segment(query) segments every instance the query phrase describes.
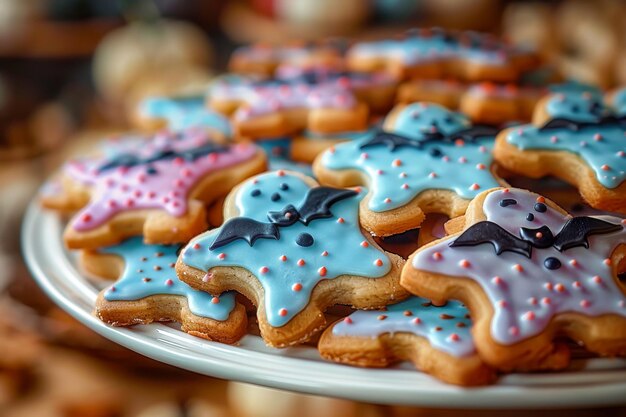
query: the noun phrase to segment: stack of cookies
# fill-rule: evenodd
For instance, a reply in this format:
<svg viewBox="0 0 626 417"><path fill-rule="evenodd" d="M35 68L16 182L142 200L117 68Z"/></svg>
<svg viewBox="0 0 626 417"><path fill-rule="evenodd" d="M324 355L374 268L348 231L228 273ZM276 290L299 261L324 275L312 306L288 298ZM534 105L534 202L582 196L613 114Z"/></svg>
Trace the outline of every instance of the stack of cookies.
<svg viewBox="0 0 626 417"><path fill-rule="evenodd" d="M383 367L401 360L411 360L419 369L454 385L492 384L499 373L567 369L573 341L593 355L626 356L626 285L620 278L626 267L626 89L606 94L592 86L571 83L523 87L523 79L542 64L536 56L485 34L428 29L411 31L399 38L347 46L334 43L276 46L255 45L237 51L230 62L233 73L222 76L209 87L206 97L163 97L146 100L132 117L144 133L108 139L92 156L68 162L41 192L44 207L71 214L63 237L68 248L81 250L81 262L89 274L114 281L101 292L95 307L97 317L112 325L146 324L155 321L177 321L190 334L225 343L235 343L249 331L255 315L260 335L268 345L279 348L314 342L325 359L358 366ZM347 305L357 310L343 313L325 313L333 305ZM576 188L568 188L557 182L532 180L552 175ZM541 194L559 198L572 214Z"/></svg>

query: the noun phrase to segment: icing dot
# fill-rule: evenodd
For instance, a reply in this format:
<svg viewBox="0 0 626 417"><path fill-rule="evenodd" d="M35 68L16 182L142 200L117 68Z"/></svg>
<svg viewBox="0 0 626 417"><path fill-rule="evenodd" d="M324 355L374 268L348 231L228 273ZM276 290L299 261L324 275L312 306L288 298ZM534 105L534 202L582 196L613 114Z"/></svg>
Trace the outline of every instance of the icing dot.
<svg viewBox="0 0 626 417"><path fill-rule="evenodd" d="M391 199L390 198L386 198L385 197L384 202L388 204L391 203Z"/></svg>
<svg viewBox="0 0 626 417"><path fill-rule="evenodd" d="M214 304L218 304L220 301L221 300L217 297L213 297L211 300L212 303Z"/></svg>
<svg viewBox="0 0 626 417"><path fill-rule="evenodd" d="M201 245L198 243L194 243L192 247L193 247L193 249L197 250L201 248Z"/></svg>
<svg viewBox="0 0 626 417"><path fill-rule="evenodd" d="M289 188L288 184L284 183L281 183L279 187L281 190L285 191L289 189Z"/></svg>
<svg viewBox="0 0 626 417"><path fill-rule="evenodd" d="M511 205L516 205L517 203L518 202L514 199L507 198L500 201L499 204L502 207L507 207Z"/></svg>
<svg viewBox="0 0 626 417"><path fill-rule="evenodd" d="M601 141L603 138L603 136L599 133L595 133L593 137L594 141Z"/></svg>
<svg viewBox="0 0 626 417"><path fill-rule="evenodd" d="M504 282L501 277L497 276L496 276L492 278L492 283L495 285L502 285Z"/></svg>
<svg viewBox="0 0 626 417"><path fill-rule="evenodd" d="M166 285L171 286L174 284L173 280L171 279L167 279L165 282Z"/></svg>
<svg viewBox="0 0 626 417"><path fill-rule="evenodd" d="M552 291L553 287L552 283L548 282L544 284L544 288L549 291Z"/></svg>
<svg viewBox="0 0 626 417"><path fill-rule="evenodd" d="M381 320L381 321L386 319L387 317L387 315L380 315L376 318L379 320Z"/></svg>
<svg viewBox="0 0 626 417"><path fill-rule="evenodd" d="M217 257L219 258L217 259L224 260L226 258L226 254L224 253L219 253Z"/></svg>
<svg viewBox="0 0 626 417"><path fill-rule="evenodd" d="M611 170L611 167L609 165L605 164L604 163L601 167L601 168L603 171L607 171Z"/></svg>
<svg viewBox="0 0 626 417"><path fill-rule="evenodd" d="M383 261L381 259L377 259L374 261L374 265L379 267L383 266Z"/></svg>
<svg viewBox="0 0 626 417"><path fill-rule="evenodd" d="M279 313L279 315L283 317L287 315L288 312L287 309L283 308L281 308L278 313Z"/></svg>
<svg viewBox="0 0 626 417"><path fill-rule="evenodd" d="M557 292L564 292L566 289L564 285L560 283L559 283L554 286L554 287Z"/></svg>
<svg viewBox="0 0 626 417"><path fill-rule="evenodd" d="M362 153L361 153L360 157L363 159L368 159L369 156L368 153L364 152Z"/></svg>
<svg viewBox="0 0 626 417"><path fill-rule="evenodd" d="M323 277L327 275L327 268L323 266L318 269L318 271L319 275Z"/></svg>
<svg viewBox="0 0 626 417"><path fill-rule="evenodd" d="M396 159L392 161L392 166L394 167L398 167L402 165L402 161L400 159Z"/></svg>
<svg viewBox="0 0 626 417"><path fill-rule="evenodd" d="M602 284L603 282L602 278L599 276L597 275L592 278L592 279L594 283L598 284Z"/></svg>
<svg viewBox="0 0 626 417"><path fill-rule="evenodd" d="M337 223L343 224L345 221L342 217L340 217L337 219Z"/></svg>
<svg viewBox="0 0 626 417"><path fill-rule="evenodd" d="M533 221L534 219L534 214L530 213L528 213L527 217L526 215L526 220L529 221Z"/></svg>
<svg viewBox="0 0 626 417"><path fill-rule="evenodd" d="M418 325L422 323L422 320L418 317L414 317L416 318L412 319L412 323Z"/></svg>
<svg viewBox="0 0 626 417"><path fill-rule="evenodd" d="M530 311L526 313L525 313L523 317L526 320L531 321L535 319L536 317L534 312Z"/></svg>
<svg viewBox="0 0 626 417"><path fill-rule="evenodd" d="M547 211L547 206L543 203L536 203L534 206L534 210L538 212L542 213Z"/></svg>
<svg viewBox="0 0 626 417"><path fill-rule="evenodd" d="M544 260L544 265L547 269L551 270L555 270L560 268L561 266L561 262L556 258L553 257L549 257Z"/></svg>
<svg viewBox="0 0 626 417"><path fill-rule="evenodd" d="M519 328L516 326L513 326L509 327L508 331L510 335L515 336L519 335Z"/></svg>
<svg viewBox="0 0 626 417"><path fill-rule="evenodd" d="M558 141L558 137L556 136L552 136L550 139L551 143L557 143Z"/></svg>
<svg viewBox="0 0 626 417"><path fill-rule="evenodd" d="M262 274L267 274L265 273L269 272L269 268L266 266L261 266L263 267L259 268L259 273Z"/></svg>
<svg viewBox="0 0 626 417"><path fill-rule="evenodd" d="M281 255L279 258L279 260L283 262L287 261L287 257L285 255Z"/></svg>
<svg viewBox="0 0 626 417"><path fill-rule="evenodd" d="M523 272L524 270L521 264L514 264L512 268L518 272Z"/></svg>
<svg viewBox="0 0 626 417"><path fill-rule="evenodd" d="M405 183L404 182L401 186L402 189L409 189L409 185Z"/></svg>
<svg viewBox="0 0 626 417"><path fill-rule="evenodd" d="M322 252L321 256L325 256L324 257L328 256L329 252L328 254L328 250L327 252L326 250Z"/></svg>
<svg viewBox="0 0 626 417"><path fill-rule="evenodd" d="M480 189L480 186L478 184L474 183L469 187L472 190L476 190Z"/></svg>
<svg viewBox="0 0 626 417"><path fill-rule="evenodd" d="M365 248L369 247L369 243L367 241L363 241L360 243L360 247L361 246Z"/></svg>
<svg viewBox="0 0 626 417"><path fill-rule="evenodd" d="M285 175L285 174L284 170L278 170L277 172L277 176L281 177Z"/></svg>
<svg viewBox="0 0 626 417"><path fill-rule="evenodd" d="M578 267L580 266L577 260L575 259L571 259L569 262L570 265L574 267Z"/></svg>
<svg viewBox="0 0 626 417"><path fill-rule="evenodd" d="M303 266L306 264L304 260L303 259L299 259L297 262L297 265L302 267Z"/></svg>
<svg viewBox="0 0 626 417"><path fill-rule="evenodd" d="M275 202L276 201L280 200L281 199L281 195L278 193L273 193L271 196L271 200Z"/></svg>
<svg viewBox="0 0 626 417"><path fill-rule="evenodd" d="M537 305L537 299L535 297L531 297L528 299L528 303L532 305Z"/></svg>
<svg viewBox="0 0 626 417"><path fill-rule="evenodd" d="M352 324L353 322L353 320L349 317L345 317L343 320L344 323L347 324Z"/></svg>
<svg viewBox="0 0 626 417"><path fill-rule="evenodd" d="M573 287L577 289L578 289L582 288L582 284L578 281L574 281L572 284Z"/></svg>
<svg viewBox="0 0 626 417"><path fill-rule="evenodd" d="M484 164L480 163L476 165L476 169L481 170L487 169L486 168L486 166Z"/></svg>
<svg viewBox="0 0 626 417"><path fill-rule="evenodd" d="M456 333L452 333L448 338L450 342L456 342L460 341L460 337Z"/></svg>
<svg viewBox="0 0 626 417"><path fill-rule="evenodd" d="M296 292L298 292L302 290L302 284L300 283L294 283L292 286L292 290Z"/></svg>
<svg viewBox="0 0 626 417"><path fill-rule="evenodd" d="M471 264L468 260L464 259L463 258L460 262L459 260L459 266L463 268L468 268L472 265Z"/></svg>
<svg viewBox="0 0 626 417"><path fill-rule="evenodd" d="M312 246L314 242L314 238L308 233L302 233L300 234L299 234L296 240L296 242L299 246L304 247L308 247Z"/></svg>
<svg viewBox="0 0 626 417"><path fill-rule="evenodd" d="M434 252L432 256L433 259L436 260L441 260L443 257L441 253L439 252Z"/></svg>
<svg viewBox="0 0 626 417"><path fill-rule="evenodd" d="M580 301L580 306L584 308L587 308L591 306L591 302L589 301L590 300L584 299Z"/></svg>
<svg viewBox="0 0 626 417"><path fill-rule="evenodd" d="M379 176L380 175L384 174L384 171L380 169L376 170L376 172Z"/></svg>
<svg viewBox="0 0 626 417"><path fill-rule="evenodd" d="M253 189L255 190L252 190L250 194L251 194L252 197L256 197L260 195L261 195L261 190L257 189Z"/></svg>

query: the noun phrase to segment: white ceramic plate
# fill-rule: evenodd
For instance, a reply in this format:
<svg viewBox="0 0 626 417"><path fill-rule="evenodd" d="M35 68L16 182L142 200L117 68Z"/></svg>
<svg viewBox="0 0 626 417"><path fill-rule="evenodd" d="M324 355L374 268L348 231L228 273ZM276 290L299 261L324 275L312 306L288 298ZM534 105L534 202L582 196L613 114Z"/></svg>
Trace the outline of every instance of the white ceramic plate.
<svg viewBox="0 0 626 417"><path fill-rule="evenodd" d="M602 406L626 404L626 360L616 359L575 360L570 371L558 373L514 374L502 377L496 385L482 388L465 389L441 383L425 374L416 371L407 364L388 369L365 369L340 365L323 361L313 347L297 347L280 350L266 347L258 336L246 336L237 347L221 344L189 336L173 325L154 324L129 328L115 328L106 325L92 315L92 309L99 289L95 283L84 277L76 267L74 255L63 248L61 237L64 223L54 214L41 210L34 201L27 212L22 229L22 243L25 260L38 283L57 304L88 327L111 340L148 357L199 373L216 377L312 394L345 398L375 403L417 405L428 407L463 408L520 408Z"/></svg>

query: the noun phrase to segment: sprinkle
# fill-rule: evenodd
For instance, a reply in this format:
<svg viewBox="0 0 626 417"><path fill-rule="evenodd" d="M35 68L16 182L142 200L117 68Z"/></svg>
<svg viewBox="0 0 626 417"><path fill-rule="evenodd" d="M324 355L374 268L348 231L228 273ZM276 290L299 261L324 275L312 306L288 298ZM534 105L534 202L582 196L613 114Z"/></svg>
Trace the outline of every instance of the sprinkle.
<svg viewBox="0 0 626 417"><path fill-rule="evenodd" d="M595 133L593 137L594 141L598 141L597 142L602 140L603 138L603 136L599 133Z"/></svg>
<svg viewBox="0 0 626 417"><path fill-rule="evenodd" d="M486 169L486 166L484 164L480 163L476 165L476 169L482 170Z"/></svg>
<svg viewBox="0 0 626 417"><path fill-rule="evenodd" d="M298 292L302 290L302 284L300 283L294 283L292 287L292 290L296 292Z"/></svg>
<svg viewBox="0 0 626 417"><path fill-rule="evenodd" d="M401 166L402 165L402 161L400 159L396 159L392 161L392 166L397 167Z"/></svg>
<svg viewBox="0 0 626 417"><path fill-rule="evenodd" d="M279 260L283 262L287 261L287 257L285 255L281 255L279 258Z"/></svg>
<svg viewBox="0 0 626 417"><path fill-rule="evenodd" d="M213 297L211 300L212 303L214 304L218 304L220 301L221 300L217 297Z"/></svg>
<svg viewBox="0 0 626 417"><path fill-rule="evenodd" d="M457 147L461 147L465 145L465 142L461 139L457 139L455 140L455 144Z"/></svg>
<svg viewBox="0 0 626 417"><path fill-rule="evenodd" d="M582 288L582 284L578 281L574 281L572 284L573 287L577 289L578 289Z"/></svg>
<svg viewBox="0 0 626 417"><path fill-rule="evenodd" d="M143 277L145 278L142 278L142 281L146 283L151 282L152 279L147 277Z"/></svg>
<svg viewBox="0 0 626 417"><path fill-rule="evenodd" d="M536 202L539 203L545 203L545 198L542 196L540 196L536 198Z"/></svg>
<svg viewBox="0 0 626 417"><path fill-rule="evenodd" d="M159 271L163 269L159 266L157 265L156 265L152 268L156 271Z"/></svg>
<svg viewBox="0 0 626 417"><path fill-rule="evenodd" d="M528 303L532 305L537 305L537 303L538 303L536 298L535 297L531 297L528 299Z"/></svg>
<svg viewBox="0 0 626 417"><path fill-rule="evenodd" d="M385 172L383 170L379 169L377 171L376 169L376 173L379 175L381 175Z"/></svg>
<svg viewBox="0 0 626 417"><path fill-rule="evenodd" d="M443 257L441 253L439 252L434 252L432 256L434 260L441 260Z"/></svg>
<svg viewBox="0 0 626 417"><path fill-rule="evenodd" d="M463 259L459 262L459 266L461 266L463 268L468 268L472 265L471 264L468 260L464 259Z"/></svg>
<svg viewBox="0 0 626 417"><path fill-rule="evenodd" d="M434 172L430 172L428 176L432 179L437 177L437 174Z"/></svg>
<svg viewBox="0 0 626 417"><path fill-rule="evenodd" d="M591 306L591 302L589 301L590 300L584 299L580 301L580 306L584 308L587 308Z"/></svg>
<svg viewBox="0 0 626 417"><path fill-rule="evenodd" d="M321 256L325 256L324 257L328 256L329 252L328 254L328 250L327 252L326 250L322 252Z"/></svg>
<svg viewBox="0 0 626 417"><path fill-rule="evenodd" d="M557 292L564 292L566 289L564 285L560 283L559 283L554 286L554 287Z"/></svg>
<svg viewBox="0 0 626 417"><path fill-rule="evenodd" d="M467 162L467 158L463 156L462 156L458 158L458 162L461 163L465 163Z"/></svg>
<svg viewBox="0 0 626 417"><path fill-rule="evenodd" d="M602 284L603 282L602 278L599 276L597 275L592 278L593 282L597 284Z"/></svg>
<svg viewBox="0 0 626 417"><path fill-rule="evenodd" d="M207 282L211 280L213 277L214 276L213 273L207 273L203 276L202 280L203 282Z"/></svg>
<svg viewBox="0 0 626 417"><path fill-rule="evenodd" d="M535 236L537 239L541 239L543 236L544 235L540 232L537 232L535 235Z"/></svg>
<svg viewBox="0 0 626 417"><path fill-rule="evenodd" d="M530 311L524 315L524 319L530 321L534 320L536 317L534 312Z"/></svg>
<svg viewBox="0 0 626 417"><path fill-rule="evenodd" d="M457 342L461 339L460 338L457 333L452 333L449 337L448 339L453 342Z"/></svg>
<svg viewBox="0 0 626 417"><path fill-rule="evenodd" d="M360 247L361 246L365 248L369 247L369 243L367 241L363 241L360 243Z"/></svg>
<svg viewBox="0 0 626 417"><path fill-rule="evenodd" d="M544 284L544 288L549 291L552 291L553 287L553 284L549 282L548 282Z"/></svg>
<svg viewBox="0 0 626 417"><path fill-rule="evenodd" d="M297 265L301 267L305 265L306 264L304 260L303 259L299 259L297 262Z"/></svg>
<svg viewBox="0 0 626 417"><path fill-rule="evenodd" d="M114 292L116 291L116 287L115 286L111 286L109 289L110 292Z"/></svg>
<svg viewBox="0 0 626 417"><path fill-rule="evenodd" d="M226 254L224 253L219 253L217 257L219 258L217 259L224 260L226 258Z"/></svg>
<svg viewBox="0 0 626 417"><path fill-rule="evenodd" d="M107 204L108 207L110 208L114 208L118 205L117 204L114 200L109 200Z"/></svg>
<svg viewBox="0 0 626 417"><path fill-rule="evenodd" d="M610 266L612 263L611 259L609 258L607 258L603 260L604 265Z"/></svg>
<svg viewBox="0 0 626 417"><path fill-rule="evenodd" d="M550 305L552 301L550 297L543 297L542 299L542 303L546 305Z"/></svg>
<svg viewBox="0 0 626 417"><path fill-rule="evenodd" d="M283 308L281 308L278 313L279 313L279 315L283 317L287 315L288 312L287 309Z"/></svg>
<svg viewBox="0 0 626 417"><path fill-rule="evenodd" d="M343 224L345 222L343 218L341 217L340 216L337 220L337 223Z"/></svg>
<svg viewBox="0 0 626 417"><path fill-rule="evenodd" d="M171 286L174 284L173 280L171 279L167 279L165 282L166 285Z"/></svg>
<svg viewBox="0 0 626 417"><path fill-rule="evenodd" d="M409 189L409 185L405 183L401 185L401 188L404 189Z"/></svg>
<svg viewBox="0 0 626 417"><path fill-rule="evenodd" d="M353 322L353 320L349 317L345 317L343 320L344 323L347 324L352 324Z"/></svg>
<svg viewBox="0 0 626 417"><path fill-rule="evenodd" d="M403 313L403 315L408 317L413 315L413 313L409 310L405 310Z"/></svg>
<svg viewBox="0 0 626 417"><path fill-rule="evenodd" d="M260 273L263 274L267 274L265 273L269 272L269 268L266 266L262 266L259 270Z"/></svg>
<svg viewBox="0 0 626 417"><path fill-rule="evenodd" d="M318 269L318 271L319 275L323 277L327 275L327 268L323 266Z"/></svg>
<svg viewBox="0 0 626 417"><path fill-rule="evenodd" d="M576 259L571 259L569 262L570 265L574 267L579 267L580 265Z"/></svg>
<svg viewBox="0 0 626 417"><path fill-rule="evenodd" d="M443 156L442 159L444 162L449 162L450 158L447 156Z"/></svg>
<svg viewBox="0 0 626 417"><path fill-rule="evenodd" d="M360 155L362 159L368 159L369 156L368 153L364 152L362 153L360 154L362 155Z"/></svg>
<svg viewBox="0 0 626 417"><path fill-rule="evenodd" d="M557 143L558 141L558 140L557 136L552 136L550 139L551 143Z"/></svg>
<svg viewBox="0 0 626 417"><path fill-rule="evenodd" d="M400 178L406 178L407 176L408 175L404 172L401 172L399 175Z"/></svg>
<svg viewBox="0 0 626 417"><path fill-rule="evenodd" d="M277 172L277 176L281 177L285 175L285 174L284 170L278 170ZM286 314L286 309L285 312Z"/></svg>
<svg viewBox="0 0 626 417"><path fill-rule="evenodd" d="M392 200L389 198L385 198L384 201L384 203L388 204L391 203Z"/></svg>
<svg viewBox="0 0 626 417"><path fill-rule="evenodd" d="M496 285L502 285L504 282L501 277L497 276L496 276L492 278L492 283Z"/></svg>
<svg viewBox="0 0 626 417"><path fill-rule="evenodd" d="M601 168L603 171L607 171L611 170L611 167L609 165L605 164L604 163L601 167Z"/></svg>
<svg viewBox="0 0 626 417"><path fill-rule="evenodd" d="M422 321L419 317L415 317L412 321L412 323L418 325L422 323Z"/></svg>
<svg viewBox="0 0 626 417"><path fill-rule="evenodd" d="M509 327L508 331L510 335L515 336L519 335L519 328L516 326L513 326Z"/></svg>
<svg viewBox="0 0 626 417"><path fill-rule="evenodd" d="M513 269L517 271L518 272L523 272L524 270L521 264L515 264L514 266L513 264Z"/></svg>
<svg viewBox="0 0 626 417"><path fill-rule="evenodd" d="M499 300L497 303L500 308L506 308L508 305L508 303L504 300Z"/></svg>
<svg viewBox="0 0 626 417"><path fill-rule="evenodd" d="M474 183L469 187L472 190L476 190L480 189L480 186L478 184Z"/></svg>
<svg viewBox="0 0 626 417"><path fill-rule="evenodd" d="M194 243L192 247L193 247L193 249L197 250L201 248L201 245L198 243Z"/></svg>
<svg viewBox="0 0 626 417"><path fill-rule="evenodd" d="M381 320L381 321L386 319L387 317L387 315L380 315L376 318L379 320Z"/></svg>
<svg viewBox="0 0 626 417"><path fill-rule="evenodd" d="M383 261L381 259L377 259L374 261L374 265L379 267L383 266Z"/></svg>
<svg viewBox="0 0 626 417"><path fill-rule="evenodd" d="M90 214L86 213L81 217L81 219L82 221L86 223L91 221L92 220L92 216Z"/></svg>

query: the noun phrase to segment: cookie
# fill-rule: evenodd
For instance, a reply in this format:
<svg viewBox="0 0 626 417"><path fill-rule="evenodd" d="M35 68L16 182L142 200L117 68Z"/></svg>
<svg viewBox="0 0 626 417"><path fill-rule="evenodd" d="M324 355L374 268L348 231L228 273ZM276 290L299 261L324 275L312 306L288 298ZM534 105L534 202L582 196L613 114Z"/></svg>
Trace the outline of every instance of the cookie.
<svg viewBox="0 0 626 417"><path fill-rule="evenodd" d="M624 144L624 137L626 130L622 117L604 105L601 98L590 92L571 94L557 94L546 97L539 102L531 124L514 127L503 131L498 135L494 151L494 157L504 168L516 174L534 178L552 175L577 187L581 195L592 207L608 211L626 213L626 148Z"/></svg>
<svg viewBox="0 0 626 417"><path fill-rule="evenodd" d="M294 43L286 45L268 45L259 43L248 46L241 47L235 50L230 58L229 64L229 68L232 72L250 75L256 75L269 78L273 76L275 71L280 64L287 63L293 65L304 66L317 65L340 66L344 63L340 50L332 45L312 44L300 44Z"/></svg>
<svg viewBox="0 0 626 417"><path fill-rule="evenodd" d="M146 130L155 131L166 128L173 131L178 132L193 128L203 128L226 139L232 137L232 128L228 119L222 115L205 107L205 98L202 94L197 96L163 97L153 97L142 100L132 117L134 125Z"/></svg>
<svg viewBox="0 0 626 417"><path fill-rule="evenodd" d="M338 144L356 139L376 131L380 128L378 123L372 125L367 129L360 131L354 131L340 132L332 134L322 134L310 131L304 131L301 135L294 137L291 143L290 152L291 158L297 161L312 163L318 155L327 149Z"/></svg>
<svg viewBox="0 0 626 417"><path fill-rule="evenodd" d="M140 237L134 237L118 245L82 253L81 262L85 270L92 274L117 281L101 292L96 300L95 315L106 323L116 326L124 326L154 322L175 321L181 323L182 330L192 335L225 343L235 343L244 335L247 327L247 318L244 306L236 302L235 293L229 292L217 297L202 291L195 290L178 280L174 267L178 256L179 245L145 245Z"/></svg>
<svg viewBox="0 0 626 417"><path fill-rule="evenodd" d="M449 109L454 110L459 108L461 98L468 88L468 84L452 79L443 80L435 79L419 79L412 80L402 83L398 89L397 99L397 103L408 104L415 102L429 102L439 104Z"/></svg>
<svg viewBox="0 0 626 417"><path fill-rule="evenodd" d="M55 205L48 204L51 200L44 197L42 201L44 205L56 208L65 200L75 207L77 199L84 204L65 229L64 240L70 249L86 249L115 244L127 237L143 234L146 243L161 243L166 244L184 242L206 229L206 205L226 194L232 187L246 178L263 171L266 166L266 157L261 150L251 144L223 145L214 143L206 132L198 131L174 134L165 132L154 136L150 141L141 141L130 147L124 146L101 157L73 160L64 166L62 173L61 195L54 198Z"/></svg>
<svg viewBox="0 0 626 417"><path fill-rule="evenodd" d="M378 308L407 296L405 291L398 284L398 276L404 261L399 257L381 250L359 223L359 203L364 194L350 189L337 189L319 186L313 179L297 173L277 171L259 175L240 184L229 195L225 204L225 222L220 228L209 231L191 240L181 253L176 268L180 279L195 288L216 293L235 289L257 304L257 317L263 339L271 346L284 347L305 342L326 325L326 319L323 312L329 305L346 304L361 308ZM353 252L349 257L345 250ZM360 262L354 262L355 255Z"/></svg>
<svg viewBox="0 0 626 417"><path fill-rule="evenodd" d="M356 71L373 71L384 70L400 78L407 79L441 79L452 78L465 81L513 82L517 80L522 72L536 66L536 58L528 52L505 44L491 35L474 32L454 32L435 28L411 30L401 39L357 43L348 50L346 60L349 68Z"/></svg>
<svg viewBox="0 0 626 417"><path fill-rule="evenodd" d="M467 117L431 103L415 103L407 106L398 105L385 119L382 130L361 139L338 145L324 152L314 162L314 172L322 184L342 187L369 184L370 190L361 204L361 223L368 230L379 236L388 236L418 227L427 213L441 213L453 217L464 214L470 200L483 190L499 186L501 181L495 176L491 149L496 129L472 126Z"/></svg>
<svg viewBox="0 0 626 417"><path fill-rule="evenodd" d="M626 355L626 287L616 276L624 270L626 232L623 219L609 216L587 217L573 217L552 202L537 194L525 190L500 188L483 192L473 200L468 209L461 231L420 248L412 255L403 271L401 284L415 294L430 299L438 305L450 298L462 301L472 312L474 342L481 358L495 367L520 367L531 370L537 367L558 368L567 365L568 349L554 341L566 336L595 353L609 356Z"/></svg>
<svg viewBox="0 0 626 417"><path fill-rule="evenodd" d="M472 325L468 311L462 303L450 300L445 306L437 307L424 298L412 297L400 303L389 306L383 311L357 311L325 330L318 346L321 356L327 359L346 364L369 367L385 367L402 360L412 361L418 369L449 383L467 386L483 385L494 381L496 375L494 370L483 363L476 351L470 330Z"/></svg>

